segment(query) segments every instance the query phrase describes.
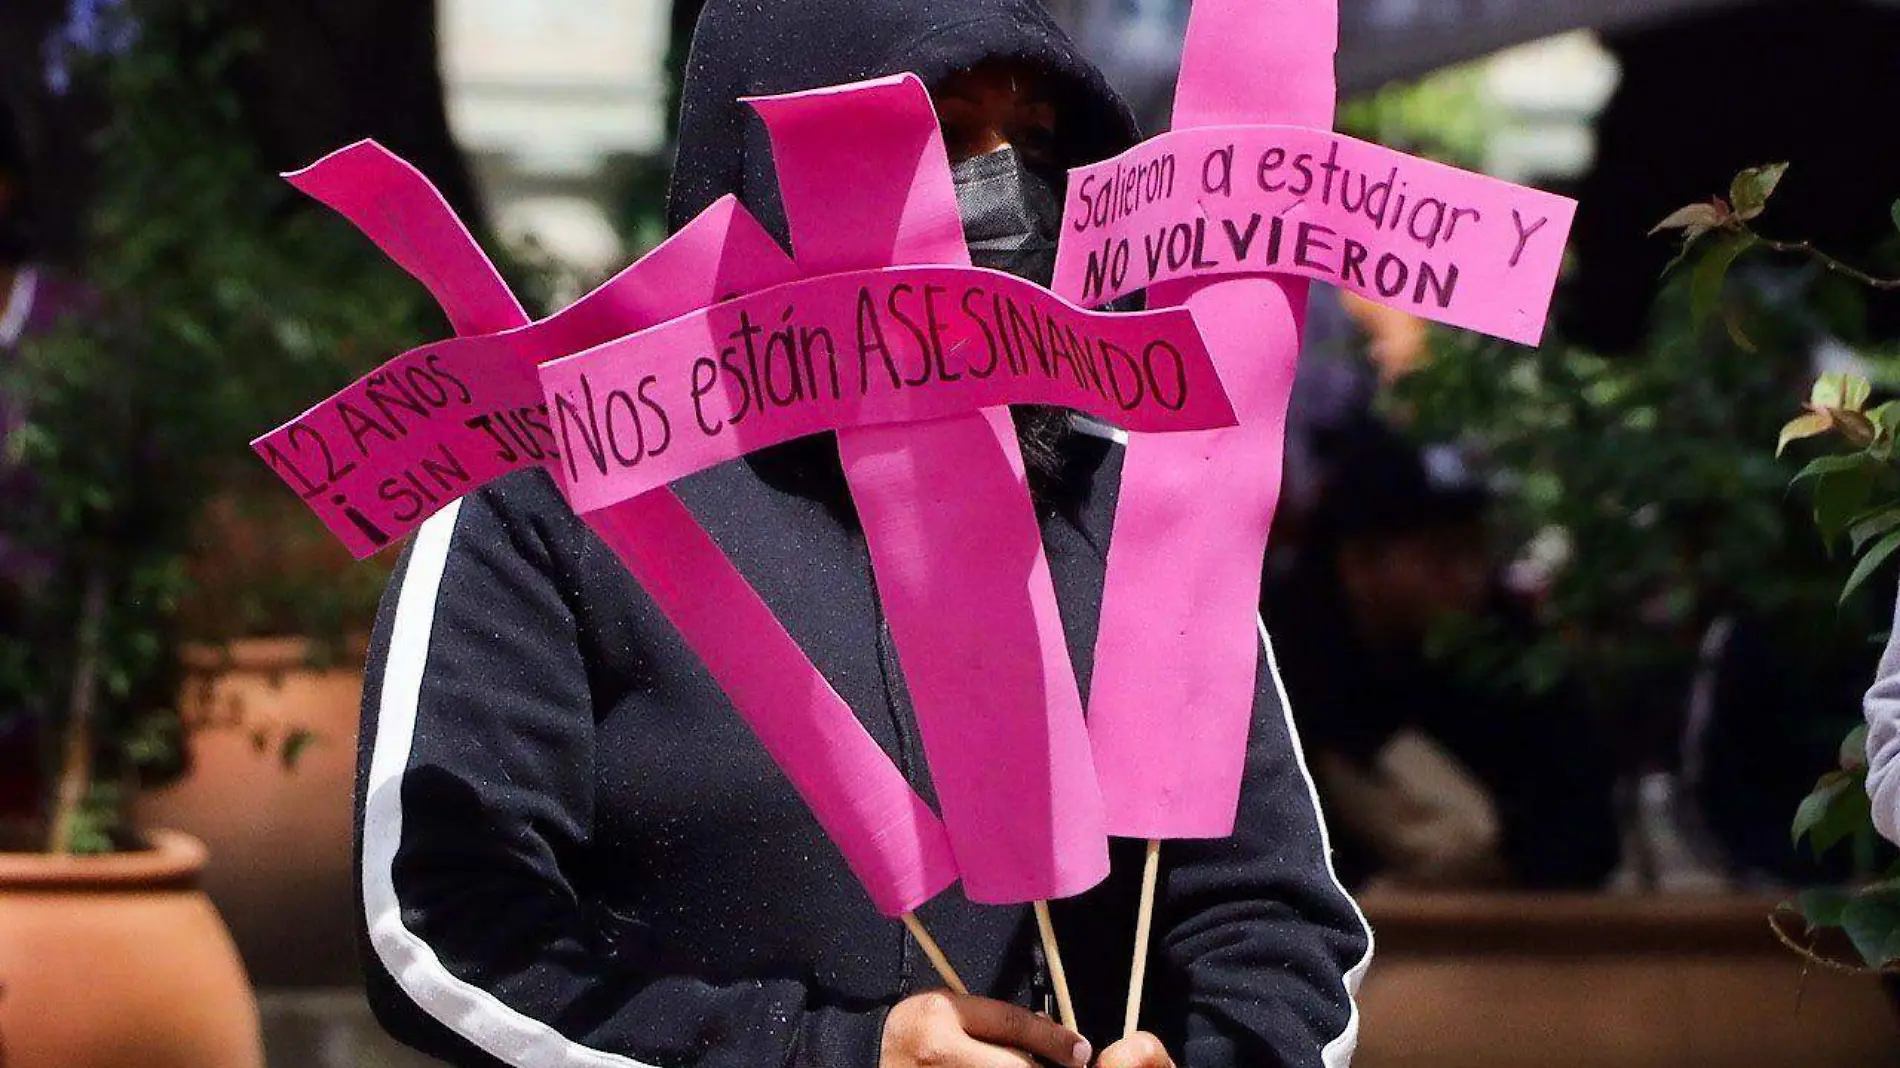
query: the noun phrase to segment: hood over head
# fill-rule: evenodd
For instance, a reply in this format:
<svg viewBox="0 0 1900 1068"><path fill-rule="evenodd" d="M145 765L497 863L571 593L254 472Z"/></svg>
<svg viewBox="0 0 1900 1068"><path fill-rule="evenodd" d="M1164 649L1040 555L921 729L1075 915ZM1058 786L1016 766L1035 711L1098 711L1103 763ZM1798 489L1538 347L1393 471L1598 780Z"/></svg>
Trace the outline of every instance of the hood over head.
<svg viewBox="0 0 1900 1068"><path fill-rule="evenodd" d="M687 65L677 155L668 204L669 227L676 230L723 195L734 194L784 243L788 236L764 125L740 98L795 92L909 72L934 89L950 76L990 60L1011 60L1039 70L1049 77L1058 115L1057 148L1070 165L1097 161L1135 144L1138 134L1131 110L1037 0L711 0L700 15Z"/></svg>
<svg viewBox="0 0 1900 1068"><path fill-rule="evenodd" d="M790 242L765 125L741 98L789 93L911 72L934 89L951 76L992 60L1013 61L1043 73L1056 114L1055 151L1064 167L1099 161L1136 143L1139 133L1131 110L1037 0L711 0L700 14L686 68L676 160L668 202L669 229L677 230L719 198L733 193L784 246ZM1033 490L1042 505L1066 510L1086 496L1092 470L1067 448L1067 415L1053 410L1019 408L1014 411ZM761 477L781 489L822 500L847 521L854 518L832 436L824 434L754 453L748 460Z"/></svg>

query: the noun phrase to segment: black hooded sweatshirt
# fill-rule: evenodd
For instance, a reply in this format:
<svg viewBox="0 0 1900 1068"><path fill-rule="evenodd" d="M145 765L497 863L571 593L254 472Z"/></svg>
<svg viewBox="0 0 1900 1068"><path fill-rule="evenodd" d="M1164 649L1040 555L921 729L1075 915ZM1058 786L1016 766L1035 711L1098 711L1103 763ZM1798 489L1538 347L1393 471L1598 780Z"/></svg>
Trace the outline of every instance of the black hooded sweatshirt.
<svg viewBox="0 0 1900 1068"><path fill-rule="evenodd" d="M608 549L569 511L544 472L515 474L447 509L415 536L384 599L367 670L357 804L364 954L370 1002L395 1036L454 1065L523 1068L875 1068L888 1008L937 980L901 926L879 915L804 805L694 656ZM1350 993L1369 956L1369 932L1330 870L1325 834L1270 663L1264 659L1239 827L1232 839L1167 848L1145 1025L1162 1036L1185 1068L1345 1065L1358 1027ZM736 103L739 95L796 90L911 69L931 83L987 57L1011 57L1044 67L1061 85L1066 143L1078 162L1116 149L1133 136L1124 108L1033 0L716 0L702 16L689 69L672 216L675 225L730 191L784 237L763 129ZM730 463L680 483L678 492L910 780L930 799L929 778L861 533L831 489L773 477L773 464ZM1077 436L1061 469L1062 505L1045 510L1044 536L1071 651L1086 689L1119 469L1119 447L1100 437ZM1117 843L1114 876L1094 893L1055 908L1084 1032L1103 1046L1119 1032L1140 869L1139 843ZM1028 909L972 907L953 889L919 911L975 992L1044 1009L1048 990Z"/></svg>

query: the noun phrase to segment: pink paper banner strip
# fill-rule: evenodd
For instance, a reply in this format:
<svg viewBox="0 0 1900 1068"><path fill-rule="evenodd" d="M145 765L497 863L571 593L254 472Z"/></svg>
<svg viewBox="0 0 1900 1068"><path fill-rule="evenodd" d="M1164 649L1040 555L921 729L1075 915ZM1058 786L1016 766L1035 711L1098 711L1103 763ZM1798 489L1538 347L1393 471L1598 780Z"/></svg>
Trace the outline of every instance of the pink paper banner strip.
<svg viewBox="0 0 1900 1068"><path fill-rule="evenodd" d="M595 513L587 519L692 648L814 814L881 913L894 918L913 912L957 882L958 870L946 828L714 540L674 493L660 490Z"/></svg>
<svg viewBox="0 0 1900 1068"><path fill-rule="evenodd" d="M956 881L955 864L943 826L711 537L673 493L661 490L596 513L589 522L676 626L808 804L881 911L895 917L918 908ZM535 364L653 324L728 295L772 285L791 276L792 264L753 218L730 197L714 205L665 244L576 304L538 324L498 334L460 338L400 359L370 379L437 363L461 370L469 392L518 415L505 439L467 418L461 424L482 443L471 455L510 452L484 469L496 475L533 461L536 441L551 462L548 437L524 412L538 411L540 393ZM406 164L375 149L335 155L303 173L301 187L343 211L382 244L404 249L402 263L429 286L454 323L517 326L525 319L486 258L433 188ZM437 240L383 241L391 234L434 235ZM338 398L368 399L362 382ZM339 531L348 542L357 528L353 521Z"/></svg>
<svg viewBox="0 0 1900 1068"><path fill-rule="evenodd" d="M1286 126L1180 129L1072 176L1054 289L1085 305L1096 306L1163 281L1278 272L1323 281L1417 316L1531 345L1540 342L1576 207L1573 200L1417 158L1325 130Z"/></svg>
<svg viewBox="0 0 1900 1068"><path fill-rule="evenodd" d="M512 333L437 344L400 356L303 415L252 443L254 449L360 560L374 554L411 531L449 503L514 470L540 462L550 444L533 363L521 355L528 345Z"/></svg>
<svg viewBox="0 0 1900 1068"><path fill-rule="evenodd" d="M1130 441L1110 550L1089 709L1089 726L1112 835L1139 839L1217 839L1233 833L1257 682L1257 622L1263 558L1280 490L1287 418L1310 282L1293 276L1212 277L1156 284L1150 306L1187 306L1194 312L1241 421L1235 428L1171 437L1136 435ZM1337 0L1197 0L1192 10L1175 118L1177 128L1256 121L1330 126L1334 101L1332 58L1337 46Z"/></svg>
<svg viewBox="0 0 1900 1068"><path fill-rule="evenodd" d="M542 367L541 376L572 502L583 513L650 491L699 470L786 440L825 431L939 419L1011 404L1065 406L1148 433L1231 426L1233 412L1190 314L1181 310L1125 316L1085 312L1011 275L969 267L922 266L827 275L738 299Z"/></svg>
<svg viewBox="0 0 1900 1068"><path fill-rule="evenodd" d="M1210 283L1178 282L1155 287L1154 301L1193 308L1243 421L1237 428L1168 438L1131 437L1109 554L1089 711L1090 730L1112 835L1140 839L1217 839L1233 833L1257 682L1259 611L1263 556L1282 484L1286 426L1308 282L1253 278Z"/></svg>
<svg viewBox="0 0 1900 1068"><path fill-rule="evenodd" d="M412 531L447 503L514 471L553 460L556 447L535 366L670 317L662 312L680 307L672 280L720 262L733 292L767 287L792 277L790 261L765 231L729 197L717 203L646 257L567 309L531 325L446 204L407 164L376 151L346 150L300 174L321 199L332 194L353 211L350 218L396 233L452 235L434 243L400 243L419 277L436 279L435 295L456 322L515 321L515 328L440 341L397 357L324 402L253 443L253 448L359 558L365 558ZM375 209L377 189L389 189L396 209ZM412 181L423 181L431 196L413 195Z"/></svg>
<svg viewBox="0 0 1900 1068"><path fill-rule="evenodd" d="M432 183L410 164L376 142L364 140L338 150L306 168L283 176L291 185L349 219L366 236L430 291L448 316L456 335L479 335L512 329L527 324L528 316L463 223Z"/></svg>
<svg viewBox="0 0 1900 1068"><path fill-rule="evenodd" d="M927 422L842 431L840 454L859 513L949 834L969 898L980 903L1016 903L1074 896L1099 882L1109 871L1103 807L1041 534L1027 491L1023 460L1007 410L990 410ZM810 276L910 263L969 264L945 147L928 93L916 77L903 76L753 102L767 125L799 265Z"/></svg>

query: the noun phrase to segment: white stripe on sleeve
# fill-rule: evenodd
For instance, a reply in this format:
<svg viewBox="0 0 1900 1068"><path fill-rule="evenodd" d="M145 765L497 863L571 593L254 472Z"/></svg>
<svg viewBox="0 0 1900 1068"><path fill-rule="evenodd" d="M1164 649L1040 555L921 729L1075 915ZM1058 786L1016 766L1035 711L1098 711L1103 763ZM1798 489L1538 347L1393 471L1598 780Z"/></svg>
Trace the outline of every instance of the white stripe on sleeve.
<svg viewBox="0 0 1900 1068"><path fill-rule="evenodd" d="M1367 948L1363 957L1344 975L1345 987L1351 1008L1347 1024L1343 1032L1322 1049L1322 1061L1326 1068L1348 1068L1356 1050L1361 1018L1357 994L1373 959L1373 931L1357 902L1338 879L1329 832L1292 712L1291 704L1277 662L1277 656L1263 619L1257 617L1257 624L1297 765L1306 787L1320 837L1326 869L1336 891L1351 907L1366 936ZM1079 416L1073 416L1072 423L1079 432L1127 446L1128 434L1123 430Z"/></svg>
<svg viewBox="0 0 1900 1068"><path fill-rule="evenodd" d="M1322 1049L1322 1061L1326 1068L1349 1068L1357 1046L1361 1020L1358 992L1373 959L1374 935L1370 924L1357 902L1339 880L1334 863L1330 835L1313 778L1308 767L1298 729L1291 712L1291 704L1280 673L1275 651L1263 619L1258 620L1259 630L1297 764L1306 786L1319 832L1328 875L1337 891L1350 905L1366 936L1367 944L1365 954L1345 975L1345 985L1351 1008L1347 1025L1341 1034Z"/></svg>
<svg viewBox="0 0 1900 1068"><path fill-rule="evenodd" d="M513 1068L653 1068L640 1062L580 1045L547 1024L511 1009L492 994L454 976L425 941L404 926L394 883L394 868L403 828L401 785L410 757L438 599L461 504L459 500L426 522L416 535L398 599L389 650L383 673L377 727L367 788L363 833L362 891L370 942L384 967L415 1005L471 1044Z"/></svg>

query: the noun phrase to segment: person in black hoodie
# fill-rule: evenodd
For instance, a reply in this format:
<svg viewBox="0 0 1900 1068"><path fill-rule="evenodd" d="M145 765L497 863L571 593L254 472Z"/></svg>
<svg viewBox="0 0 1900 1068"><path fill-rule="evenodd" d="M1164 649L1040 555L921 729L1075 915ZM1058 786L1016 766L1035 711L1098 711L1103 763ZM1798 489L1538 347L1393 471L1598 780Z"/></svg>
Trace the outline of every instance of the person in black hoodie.
<svg viewBox="0 0 1900 1068"><path fill-rule="evenodd" d="M901 926L879 915L793 789L651 601L539 472L517 474L448 508L417 535L396 572L375 630L366 681L358 802L366 974L371 1005L396 1037L457 1066L976 1068L1089 1061L1087 1043L1046 1019L1050 989L1029 908L975 908L951 891L920 911L978 998L945 995ZM763 128L738 99L912 70L933 88L953 154L967 235L977 262L1048 281L1065 167L1111 154L1136 136L1126 109L1034 0L715 0L701 17L689 66L671 214L676 227L721 195L734 192L784 241L785 227ZM1098 1063L1117 1068L1203 1068L1344 1066L1358 1033L1352 993L1370 955L1370 933L1331 871L1325 832L1265 650L1239 828L1231 839L1169 846L1144 1023L1156 1033L1113 1045ZM913 717L831 437L797 442L687 479L676 489L921 793L932 796ZM1071 653L1086 688L1121 457L1111 440L1055 411L1017 412ZM1055 911L1085 1034L1119 1034L1140 869L1139 843L1120 843L1110 881Z"/></svg>

